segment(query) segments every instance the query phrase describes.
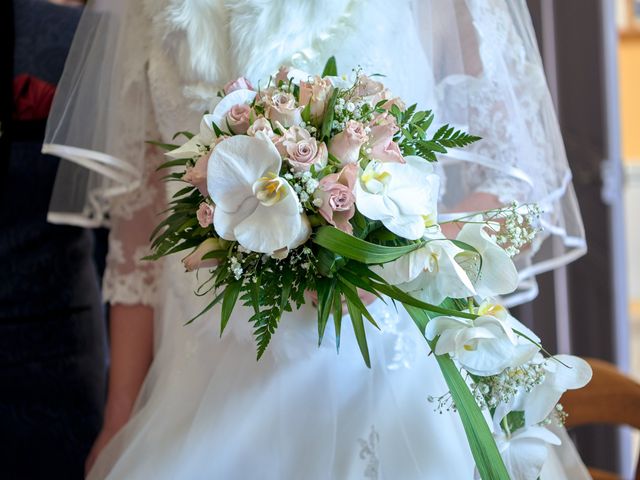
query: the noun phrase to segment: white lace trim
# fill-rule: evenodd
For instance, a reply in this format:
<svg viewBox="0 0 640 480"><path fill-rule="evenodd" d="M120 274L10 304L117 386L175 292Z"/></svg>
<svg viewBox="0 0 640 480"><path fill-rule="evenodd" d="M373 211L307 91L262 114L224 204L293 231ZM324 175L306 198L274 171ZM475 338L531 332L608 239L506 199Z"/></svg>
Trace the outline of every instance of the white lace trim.
<svg viewBox="0 0 640 480"><path fill-rule="evenodd" d="M141 246L136 249L132 260L133 264L128 266L124 256L124 249L121 239L111 239L109 255L107 260L108 264L103 281L103 300L112 304L136 305L140 304L148 306L157 304L159 288L159 280L162 267L162 260L152 261L141 260L144 256L150 254L148 246ZM130 270L125 272L123 265Z"/></svg>

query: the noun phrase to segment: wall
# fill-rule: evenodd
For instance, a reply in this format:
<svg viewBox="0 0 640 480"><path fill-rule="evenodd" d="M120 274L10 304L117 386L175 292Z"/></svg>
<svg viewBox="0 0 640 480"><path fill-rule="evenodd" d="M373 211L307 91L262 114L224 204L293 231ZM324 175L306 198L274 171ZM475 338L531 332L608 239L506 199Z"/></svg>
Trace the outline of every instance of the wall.
<svg viewBox="0 0 640 480"><path fill-rule="evenodd" d="M631 163L640 164L640 34L630 34L621 36L619 52L621 114L622 118L622 131L623 153L625 163Z"/></svg>

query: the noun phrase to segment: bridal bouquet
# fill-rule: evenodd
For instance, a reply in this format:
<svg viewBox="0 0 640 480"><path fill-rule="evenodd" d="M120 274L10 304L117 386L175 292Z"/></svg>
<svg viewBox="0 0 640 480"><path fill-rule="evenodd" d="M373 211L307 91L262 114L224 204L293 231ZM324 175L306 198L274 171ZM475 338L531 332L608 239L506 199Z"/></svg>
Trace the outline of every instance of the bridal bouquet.
<svg viewBox="0 0 640 480"><path fill-rule="evenodd" d="M563 419L559 398L566 389L582 387L590 379L589 365L576 357L546 355L537 337L491 298L514 291L519 277L511 259L537 233L537 207L513 205L454 220L462 228L455 239L445 238L438 222L439 177L433 165L448 148L462 148L480 139L446 125L429 134L435 114L406 105L373 78L356 71L355 80L338 77L334 58L329 60L322 76L297 76L284 68L262 88L255 89L244 77L226 85L211 113L203 116L199 133L179 132L188 140L181 145L165 145L169 160L159 168L170 169L166 179L186 183L173 197L167 216L153 233L153 259L189 249L183 261L187 270L203 269L209 273L197 294L212 296L202 315L221 302L221 332L238 301L251 308L258 359L263 355L284 314L312 299L316 305L319 344L331 317L339 349L344 305L365 363L370 364L365 322L378 326L360 296L364 292L405 307L436 356L450 393L434 400L439 410L456 410L460 415L482 479L537 479L549 444L559 443L559 439L543 425Z"/></svg>

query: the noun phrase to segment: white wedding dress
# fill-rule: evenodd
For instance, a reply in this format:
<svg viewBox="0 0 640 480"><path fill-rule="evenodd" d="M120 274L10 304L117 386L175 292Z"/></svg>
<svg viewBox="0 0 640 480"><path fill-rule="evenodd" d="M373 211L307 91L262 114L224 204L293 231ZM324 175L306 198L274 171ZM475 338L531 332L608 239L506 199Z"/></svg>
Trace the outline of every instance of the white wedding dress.
<svg viewBox="0 0 640 480"><path fill-rule="evenodd" d="M45 149L73 161L62 166L50 219L85 224L100 222L108 205L112 230L104 295L113 303L152 305L155 309L156 355L131 420L98 457L89 479L338 479L472 479L475 466L459 418L454 412L436 413L428 398L448 391L434 359L408 315L378 301L370 309L383 331L368 330L372 367L365 367L346 317L338 355L330 326L321 347L317 345L316 311L309 305L285 317L264 357L257 363L247 310L236 309L223 336L219 336L219 313L216 309L188 326L183 326L208 300L192 294L198 283L197 274L186 274L176 256L154 264L138 260L147 252L148 235L166 201L166 191L153 172L162 156L151 147L142 147L145 138L169 141L176 130L195 129L208 101L225 82L243 74L258 84L284 64L316 74L329 56L335 54L342 73L361 65L365 72L386 74L385 83L402 98L436 110L438 123L453 122L485 137L484 144L446 160L448 184L443 204L474 190L492 193L502 200L547 201L548 221L562 248L544 260L547 267L563 263L582 248L580 226L557 128L523 2L507 0L412 1L148 0L144 3L113 0L86 14L57 99ZM565 432L559 432L564 444L552 450L542 475L545 480L589 478ZM536 272L536 258L529 254L522 271ZM506 99L505 81L513 91ZM69 178L77 179L70 193Z"/></svg>

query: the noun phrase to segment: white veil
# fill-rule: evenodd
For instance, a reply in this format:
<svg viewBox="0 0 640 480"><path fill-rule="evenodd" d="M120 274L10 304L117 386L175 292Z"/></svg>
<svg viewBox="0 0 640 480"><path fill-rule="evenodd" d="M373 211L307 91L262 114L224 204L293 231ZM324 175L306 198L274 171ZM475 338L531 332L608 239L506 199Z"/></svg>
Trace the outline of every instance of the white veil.
<svg viewBox="0 0 640 480"><path fill-rule="evenodd" d="M407 25L420 40L422 51L414 53L415 61L428 61L433 78L425 80L426 98L434 98L436 105L421 105L436 110L436 123L449 123L481 136L483 140L463 151L453 151L442 160L447 179L442 211L452 209L475 192L487 192L502 201L538 202L545 213L542 219L544 229L532 246L517 258L523 289L506 302L511 304L523 302L536 296L535 274L558 267L580 256L585 250L584 233L559 128L545 79L542 64L525 0L412 0L413 25ZM147 85L146 71L150 21L146 21L149 5L166 1L133 2L126 0L95 0L89 4L80 23L52 109L46 134L44 151L62 157L50 208L49 221L91 226L107 223L110 198L139 186L144 166L144 149L153 116ZM367 8L367 1L331 0L331 4L342 4L346 11ZM312 51L305 50L310 74L319 64ZM274 5L293 6L285 0L272 0ZM314 54L325 61L327 51ZM387 8L394 8L398 3L388 0Z"/></svg>
<svg viewBox="0 0 640 480"><path fill-rule="evenodd" d="M151 107L146 80L146 42L148 38L141 5L125 0L97 0L89 2L80 21L51 110L42 151L62 158L50 204L48 220L52 222L92 227L108 224L109 199L137 188L142 178L146 135L152 118L149 113ZM126 122L121 113L126 111Z"/></svg>

